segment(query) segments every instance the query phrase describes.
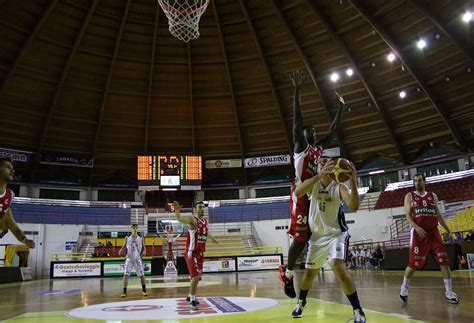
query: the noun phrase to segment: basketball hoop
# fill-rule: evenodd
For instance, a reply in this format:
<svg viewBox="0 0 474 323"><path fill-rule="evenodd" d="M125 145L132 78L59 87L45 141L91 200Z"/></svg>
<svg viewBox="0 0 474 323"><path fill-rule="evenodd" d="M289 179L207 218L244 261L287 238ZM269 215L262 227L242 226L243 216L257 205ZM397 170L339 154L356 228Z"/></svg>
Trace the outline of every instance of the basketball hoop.
<svg viewBox="0 0 474 323"><path fill-rule="evenodd" d="M160 6L168 18L169 30L172 35L182 41L188 42L199 37L199 22L202 15L205 11L209 3L209 0L157 0Z"/></svg>

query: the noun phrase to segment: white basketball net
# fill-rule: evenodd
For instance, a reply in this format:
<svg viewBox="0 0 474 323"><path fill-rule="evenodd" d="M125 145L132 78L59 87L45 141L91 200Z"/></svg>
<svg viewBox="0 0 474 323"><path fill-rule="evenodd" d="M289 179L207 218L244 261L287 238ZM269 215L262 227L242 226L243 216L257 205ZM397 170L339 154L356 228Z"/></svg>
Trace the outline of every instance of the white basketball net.
<svg viewBox="0 0 474 323"><path fill-rule="evenodd" d="M165 13L168 19L170 33L181 41L188 42L199 37L199 22L202 15L205 11L209 3L209 0L158 0L158 3Z"/></svg>

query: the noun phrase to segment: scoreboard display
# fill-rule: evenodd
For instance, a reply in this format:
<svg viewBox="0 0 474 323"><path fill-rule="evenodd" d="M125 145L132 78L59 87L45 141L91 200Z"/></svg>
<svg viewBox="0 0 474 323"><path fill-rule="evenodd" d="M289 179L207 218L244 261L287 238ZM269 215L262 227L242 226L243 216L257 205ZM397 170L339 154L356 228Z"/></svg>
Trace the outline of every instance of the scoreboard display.
<svg viewBox="0 0 474 323"><path fill-rule="evenodd" d="M138 184L142 186L158 186L161 188L167 188L165 187L176 188L190 186L190 187L199 186L198 190L202 182L202 156L196 156L162 155L151 155L149 156L138 156L137 163L137 174Z"/></svg>

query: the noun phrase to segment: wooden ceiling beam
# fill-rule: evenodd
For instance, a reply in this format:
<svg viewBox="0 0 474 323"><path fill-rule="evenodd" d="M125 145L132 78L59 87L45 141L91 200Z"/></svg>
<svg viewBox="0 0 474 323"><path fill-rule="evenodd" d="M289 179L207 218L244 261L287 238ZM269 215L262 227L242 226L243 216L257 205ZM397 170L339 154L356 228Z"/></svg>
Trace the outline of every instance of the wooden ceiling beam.
<svg viewBox="0 0 474 323"><path fill-rule="evenodd" d="M399 140L396 135L390 119L385 109L377 98L374 90L363 73L350 50L348 46L337 33L333 24L320 8L316 4L316 2L310 0L306 0L313 11L319 18L329 35L341 50L346 58L350 61L351 66L355 73L359 78L366 91L369 95L385 125L396 148L404 164L408 164L408 158Z"/></svg>
<svg viewBox="0 0 474 323"><path fill-rule="evenodd" d="M191 46L190 42L187 43L188 63L188 68L189 90L189 95L190 105L191 119L192 141L192 150L194 156L196 152L195 132L195 128L194 107L193 89L192 78L192 63L191 50Z"/></svg>
<svg viewBox="0 0 474 323"><path fill-rule="evenodd" d="M453 29L449 29L446 23L442 19L439 15L438 15L426 5L426 1L414 0L409 0L410 4L411 3L421 12L450 40L469 58L472 65L474 61L474 51L470 49L467 45L466 41L463 41L459 36Z"/></svg>
<svg viewBox="0 0 474 323"><path fill-rule="evenodd" d="M458 129L450 119L448 114L440 101L436 96L434 90L429 87L426 80L422 76L420 72L416 70L416 64L409 56L404 54L401 47L376 18L372 16L359 0L349 0L352 6L370 25L382 38L398 58L400 59L407 70L417 82L426 95L429 100L433 105L451 133L454 139L461 148L465 149L469 148Z"/></svg>
<svg viewBox="0 0 474 323"><path fill-rule="evenodd" d="M146 155L148 152L148 142L149 132L150 124L149 126L150 118L150 112L152 92L153 79L155 62L155 51L157 34L159 18L159 6L155 3L156 9L155 14L155 18L153 36L152 49L150 63L150 68L148 84L148 89L146 109L145 129L144 152Z"/></svg>
<svg viewBox="0 0 474 323"><path fill-rule="evenodd" d="M54 113L61 97L64 84L67 77L74 57L76 53L87 28L92 17L98 4L99 0L94 0L84 20L79 33L70 52L68 59L63 69L61 77L59 83L53 96L53 99L48 111L42 127L38 149L38 152L41 153L43 149L44 145L48 132Z"/></svg>
<svg viewBox="0 0 474 323"><path fill-rule="evenodd" d="M263 53L262 47L259 40L254 26L252 20L249 15L248 11L247 6L243 0L239 0L241 7L249 28L254 39L260 59L261 59L266 75L269 81L271 92L277 107L282 128L284 132L288 147L288 152L292 155L293 149L292 141L285 123L282 106L279 100L275 87L275 83L272 77L270 70L269 65Z"/></svg>
<svg viewBox="0 0 474 323"><path fill-rule="evenodd" d="M10 69L6 75L3 79L0 84L0 95L2 94L5 87L12 77L24 56L31 46L41 28L44 24L56 6L59 0L54 0L50 2L50 3L47 9L43 13L41 17L36 25L34 29L29 35L27 39L23 44L19 52L15 57Z"/></svg>
<svg viewBox="0 0 474 323"><path fill-rule="evenodd" d="M334 114L329 110L330 103L330 99L323 93L322 89L322 85L316 76L310 63L309 60L295 34L292 30L289 22L286 16L280 10L277 5L276 0L273 0L272 2L274 6L275 12L282 22L287 32L290 36L292 42L305 66L308 73L316 89L318 95L321 99L323 107L331 120L334 118ZM350 159L350 154L343 141L339 130L336 136L337 140L342 152Z"/></svg>
<svg viewBox="0 0 474 323"><path fill-rule="evenodd" d="M118 52L120 45L125 24L127 18L131 0L127 0L127 1L121 23L116 40L113 54L109 68L108 74L99 110L96 129L94 139L92 153L94 157L97 150L104 114L107 97L109 93L110 85L112 78L113 71Z"/></svg>
<svg viewBox="0 0 474 323"><path fill-rule="evenodd" d="M242 130L241 126L239 113L237 107L235 96L234 86L232 80L230 68L224 40L223 34L219 17L217 8L215 0L211 4L213 9L217 27L219 35L220 44L224 59L227 76L227 80L229 85L230 93L232 101L232 105L234 116L235 123L237 128L237 134L238 134L241 157L243 160L245 154L244 145L242 135Z"/></svg>
<svg viewBox="0 0 474 323"><path fill-rule="evenodd" d="M218 30L220 43L225 65L228 83L230 91L231 98L234 117L235 123L236 124L240 150L240 155L243 163L245 159L245 148L242 135L242 127L235 97L234 85L232 80L230 67L229 66L229 62L225 45L224 38L217 8L215 0L211 4L212 6L217 27ZM242 167L244 183L241 183L246 186L248 184L247 169L248 168Z"/></svg>

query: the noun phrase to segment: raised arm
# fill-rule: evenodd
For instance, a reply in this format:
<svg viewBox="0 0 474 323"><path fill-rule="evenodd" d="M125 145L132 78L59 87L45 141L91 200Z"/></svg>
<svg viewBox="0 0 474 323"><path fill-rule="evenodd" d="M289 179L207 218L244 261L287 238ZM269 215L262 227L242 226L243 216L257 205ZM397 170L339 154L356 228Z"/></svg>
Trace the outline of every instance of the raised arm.
<svg viewBox="0 0 474 323"><path fill-rule="evenodd" d="M293 136L294 152L299 153L303 151L306 147L307 143L303 133L303 129L304 125L302 113L300 103L300 90L305 78L302 70L294 70L290 75L291 80L294 87L293 108Z"/></svg>
<svg viewBox="0 0 474 323"><path fill-rule="evenodd" d="M404 208L407 221L409 222L421 238L424 238L426 235L426 231L418 225L417 225L412 216L411 211L412 198L411 193L407 193L405 197L404 204Z"/></svg>
<svg viewBox="0 0 474 323"><path fill-rule="evenodd" d="M193 216L189 216L181 215L180 210L181 210L181 206L178 201L174 201L173 204L175 211L175 215L177 220L182 223L185 224L189 225L191 229L194 229L196 226L196 221L194 217Z"/></svg>
<svg viewBox="0 0 474 323"><path fill-rule="evenodd" d="M351 167L350 182L350 187L351 185L350 192L346 185L341 183L340 186L340 191L341 197L342 199L351 210L355 212L358 210L360 202L357 186L357 173L354 165L351 162L350 167Z"/></svg>
<svg viewBox="0 0 474 323"><path fill-rule="evenodd" d="M12 233L16 238L16 239L30 248L33 249L35 248L35 242L32 240L27 238L23 231L19 228L13 217L13 215L10 207L6 212L6 223L7 227Z"/></svg>
<svg viewBox="0 0 474 323"><path fill-rule="evenodd" d="M316 175L308 179L303 182L298 184L295 190L295 195L299 198L311 192L313 188L314 184L321 180L321 178L330 172L334 166L334 160L329 160Z"/></svg>
<svg viewBox="0 0 474 323"><path fill-rule="evenodd" d="M342 118L343 110L345 106L345 102L342 96L341 96L336 92L335 92L338 104L338 109L336 115L333 119L327 134L320 140L317 144L323 147L326 147L332 140L336 135L339 130L342 120Z"/></svg>
<svg viewBox="0 0 474 323"><path fill-rule="evenodd" d="M444 228L449 235L450 236L452 235L451 231L447 225L444 219L439 210L438 205L438 198L436 194L434 193L433 192L434 202L439 224Z"/></svg>

